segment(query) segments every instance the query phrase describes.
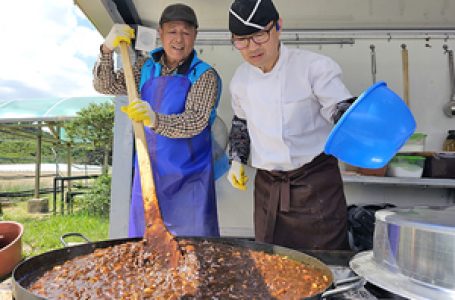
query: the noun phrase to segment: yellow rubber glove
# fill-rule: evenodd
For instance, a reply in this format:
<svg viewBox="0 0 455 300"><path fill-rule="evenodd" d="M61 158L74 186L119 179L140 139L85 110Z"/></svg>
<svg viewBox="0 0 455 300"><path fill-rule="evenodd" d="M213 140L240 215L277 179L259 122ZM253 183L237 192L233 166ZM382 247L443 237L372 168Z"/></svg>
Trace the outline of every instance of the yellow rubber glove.
<svg viewBox="0 0 455 300"><path fill-rule="evenodd" d="M125 106L121 106L121 111L127 114L130 119L137 122L143 122L145 126L154 128L156 120L156 114L151 108L148 102L138 99Z"/></svg>
<svg viewBox="0 0 455 300"><path fill-rule="evenodd" d="M246 191L247 188L246 185L248 178L245 174L244 167L240 162L236 161L233 160L227 176L229 181L233 187L243 191Z"/></svg>
<svg viewBox="0 0 455 300"><path fill-rule="evenodd" d="M135 36L134 29L133 29L129 26L125 24L114 24L106 38L104 42L104 45L111 50L113 50L118 46L121 41L124 41L131 45L131 41Z"/></svg>

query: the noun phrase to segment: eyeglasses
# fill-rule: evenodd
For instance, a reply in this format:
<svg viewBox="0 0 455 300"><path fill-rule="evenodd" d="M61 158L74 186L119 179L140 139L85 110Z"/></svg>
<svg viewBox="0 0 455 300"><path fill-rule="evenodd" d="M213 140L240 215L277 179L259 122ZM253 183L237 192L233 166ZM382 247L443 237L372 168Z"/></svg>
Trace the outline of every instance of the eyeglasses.
<svg viewBox="0 0 455 300"><path fill-rule="evenodd" d="M260 45L266 43L270 40L270 31L274 28L275 24L275 22L273 22L270 28L258 32L248 37L233 37L232 36L231 41L235 48L239 50L241 50L246 49L248 46L249 48L250 40L252 40L258 45Z"/></svg>

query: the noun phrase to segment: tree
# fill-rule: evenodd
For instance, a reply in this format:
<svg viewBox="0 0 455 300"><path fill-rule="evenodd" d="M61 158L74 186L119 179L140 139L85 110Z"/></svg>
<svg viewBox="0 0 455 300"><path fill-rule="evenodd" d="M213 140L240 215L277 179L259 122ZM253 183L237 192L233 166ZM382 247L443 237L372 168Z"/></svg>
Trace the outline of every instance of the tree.
<svg viewBox="0 0 455 300"><path fill-rule="evenodd" d="M102 104L91 104L87 107L79 111L77 117L64 126L72 144L81 143L87 145L87 150L96 151L102 150L103 156L103 174L108 174L109 158L112 149L113 135L114 111L114 104L110 103L104 103Z"/></svg>
<svg viewBox="0 0 455 300"><path fill-rule="evenodd" d="M104 217L108 217L110 208L111 182L111 177L105 174L97 178L89 192L81 197L77 200L81 210L89 214L94 215L98 215Z"/></svg>

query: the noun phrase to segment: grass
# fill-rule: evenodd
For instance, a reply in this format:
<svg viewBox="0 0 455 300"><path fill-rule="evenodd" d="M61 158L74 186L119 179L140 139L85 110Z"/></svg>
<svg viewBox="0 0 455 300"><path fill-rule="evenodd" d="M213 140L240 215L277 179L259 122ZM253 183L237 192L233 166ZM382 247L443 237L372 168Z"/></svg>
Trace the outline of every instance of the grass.
<svg viewBox="0 0 455 300"><path fill-rule="evenodd" d="M60 242L60 238L64 233L76 232L84 235L92 241L108 240L108 235L109 219L78 213L70 215L34 214L27 213L27 202L23 201L3 208L3 217L0 217L0 220L9 220L21 223L24 227L24 233L22 238L23 248L23 255L27 257L33 256L56 249L64 247ZM84 240L71 238L66 241L70 242L80 242Z"/></svg>

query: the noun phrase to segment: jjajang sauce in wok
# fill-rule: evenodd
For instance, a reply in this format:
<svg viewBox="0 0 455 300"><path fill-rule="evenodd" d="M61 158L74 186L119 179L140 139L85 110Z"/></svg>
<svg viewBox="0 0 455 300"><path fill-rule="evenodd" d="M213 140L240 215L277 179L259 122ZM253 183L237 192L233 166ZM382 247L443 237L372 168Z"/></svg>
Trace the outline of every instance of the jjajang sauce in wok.
<svg viewBox="0 0 455 300"><path fill-rule="evenodd" d="M299 299L318 294L326 289L331 280L323 270L313 266L303 264L288 258L226 244L209 241L196 242L188 240L180 240L180 246L184 254L178 267L171 269L163 267L160 261L154 260L153 255L145 252L143 242L131 242L107 248L99 249L88 255L77 257L49 270L29 287L31 291L48 299Z"/></svg>

